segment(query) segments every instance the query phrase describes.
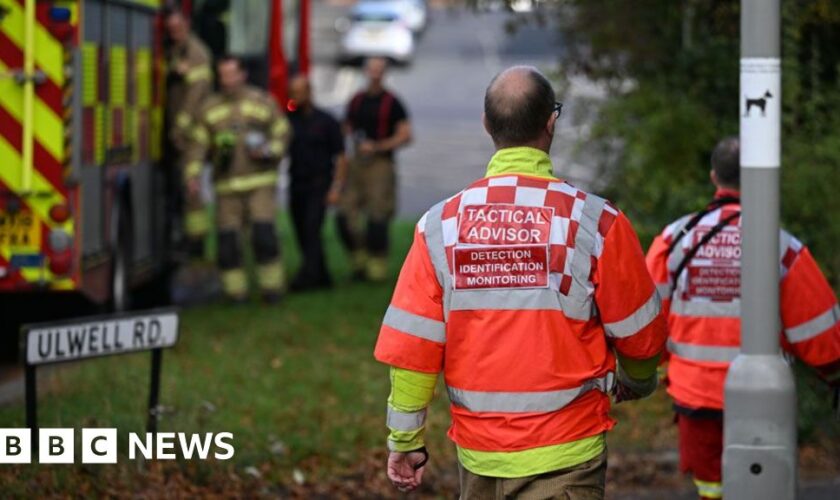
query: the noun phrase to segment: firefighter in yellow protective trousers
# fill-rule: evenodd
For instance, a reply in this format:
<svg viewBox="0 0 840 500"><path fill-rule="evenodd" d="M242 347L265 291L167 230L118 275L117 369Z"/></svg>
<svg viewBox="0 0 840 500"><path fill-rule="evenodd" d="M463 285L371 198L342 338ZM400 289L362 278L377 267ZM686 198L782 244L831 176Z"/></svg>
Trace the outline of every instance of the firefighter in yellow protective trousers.
<svg viewBox="0 0 840 500"><path fill-rule="evenodd" d="M348 104L344 127L346 133L352 137L354 150L349 167L347 184L340 203L340 211L337 221L340 237L352 255L355 279L382 281L388 278L389 227L396 208L396 189L395 152L412 141L412 132L407 110L399 98L387 89L384 84L387 62L379 57L367 60L365 71L369 81L366 88L354 96Z"/></svg>
<svg viewBox="0 0 840 500"><path fill-rule="evenodd" d="M286 151L290 136L290 125L269 94L246 84L247 75L239 60L233 56L218 59L217 69L221 93L210 97L198 113L198 119L193 129L193 138L187 166L184 172L188 190L192 193L199 191L199 178L203 161L208 158L212 161L217 206L218 242L218 264L225 293L234 301L243 301L247 298L248 285L243 264L241 245L245 229L250 226L250 240L257 267L257 279L264 300L271 303L279 300L284 287L284 271L280 257L278 236L275 229L277 166Z"/></svg>
<svg viewBox="0 0 840 500"><path fill-rule="evenodd" d="M184 168L185 154L190 142L190 131L196 120L195 114L202 104L212 93L212 73L210 52L204 44L190 29L189 21L180 10L171 10L166 17L166 25L171 44L168 57L167 111L169 138L177 154L176 164L180 168ZM184 194L183 227L185 235L186 250L190 257L196 259L204 259L204 244L210 224L208 212L201 198L200 192Z"/></svg>

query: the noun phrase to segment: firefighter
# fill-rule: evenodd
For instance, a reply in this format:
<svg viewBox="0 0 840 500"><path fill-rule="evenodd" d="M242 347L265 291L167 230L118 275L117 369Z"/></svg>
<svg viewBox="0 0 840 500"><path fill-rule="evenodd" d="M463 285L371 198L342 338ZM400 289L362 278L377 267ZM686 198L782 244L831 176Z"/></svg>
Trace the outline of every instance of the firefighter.
<svg viewBox="0 0 840 500"><path fill-rule="evenodd" d="M322 230L328 206L334 205L339 201L346 176L347 163L344 153L344 140L339 123L327 112L313 103L311 84L305 76L299 74L290 81L289 89L291 110L289 115L294 137L290 145L290 210L303 261L300 270L290 286L294 290L306 290L329 287L332 283L325 260L322 237Z"/></svg>
<svg viewBox="0 0 840 500"><path fill-rule="evenodd" d="M211 57L209 50L196 35L191 32L189 19L178 9L167 12L166 25L171 44L168 56L167 116L170 141L175 150L179 172L184 168L185 153L190 141L190 129L195 121L194 113L212 92L212 80ZM209 215L199 193L184 193L183 198L183 226L187 253L191 258L201 260L204 256L204 244L210 224Z"/></svg>
<svg viewBox="0 0 840 500"><path fill-rule="evenodd" d="M660 298L646 268L640 243L626 216L603 198L584 192L553 176L549 152L560 109L549 81L534 68L518 66L504 71L491 82L485 96L484 126L498 149L487 166L486 177L430 209L420 220L379 334L374 357L390 366L391 386L387 416L389 456L386 473L398 489L408 491L419 487L428 455L423 440L427 410L439 372L443 370L451 407L450 436L457 445L462 498L604 498L606 463L605 433L616 424L608 415L611 392L617 401L641 398L653 392L657 384L656 368L667 337Z"/></svg>
<svg viewBox="0 0 840 500"><path fill-rule="evenodd" d="M713 200L700 212L684 216L668 226L654 241L647 255L648 267L664 300L664 309L668 311L669 339L668 392L673 398L679 432L681 470L692 473L701 498L722 498L721 460L723 448L724 383L730 363L740 351L740 248L741 228L739 193L740 167L738 137L723 139L715 148L711 158L711 181L717 189ZM783 229L780 233L780 306L782 331L779 344L787 352L816 368L818 374L834 385L840 384L840 310L833 292L807 248Z"/></svg>
<svg viewBox="0 0 840 500"><path fill-rule="evenodd" d="M353 97L348 105L344 127L346 133L350 135L354 150L350 163L347 183L340 205L340 212L337 222L342 241L351 253L355 278L381 281L387 278L388 272L389 225L396 205L395 151L411 142L412 134L407 112L400 99L383 86L387 64L383 58L372 58L367 61L365 70L368 78L368 87Z"/></svg>
<svg viewBox="0 0 840 500"><path fill-rule="evenodd" d="M278 163L285 153L290 136L289 123L269 94L246 84L247 74L238 58L224 55L217 63L220 93L211 97L200 110L193 132L193 140L185 175L190 194L196 194L200 187L199 178L203 162L208 156L212 164L217 206L218 244L218 264L225 293L234 301L244 301L247 294L247 281L243 263L241 247L246 231L250 227L250 241L257 267L256 275L263 300L275 303L280 297L284 287L284 271L281 260L278 238L275 227L277 171Z"/></svg>

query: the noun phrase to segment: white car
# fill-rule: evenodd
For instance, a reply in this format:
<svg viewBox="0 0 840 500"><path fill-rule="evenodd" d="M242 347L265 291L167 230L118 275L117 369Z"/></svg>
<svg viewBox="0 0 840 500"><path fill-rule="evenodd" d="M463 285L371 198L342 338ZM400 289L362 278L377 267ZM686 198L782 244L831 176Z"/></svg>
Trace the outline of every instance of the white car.
<svg viewBox="0 0 840 500"><path fill-rule="evenodd" d="M348 61L372 57L384 57L396 62L405 64L410 62L413 57L415 46L413 33L401 16L400 12L389 2L373 1L366 1L358 4L352 9L349 26L343 36L341 43L341 59Z"/></svg>
<svg viewBox="0 0 840 500"><path fill-rule="evenodd" d="M413 33L418 34L425 30L428 20L428 11L425 0L365 0L365 2L373 2L387 5L394 9Z"/></svg>

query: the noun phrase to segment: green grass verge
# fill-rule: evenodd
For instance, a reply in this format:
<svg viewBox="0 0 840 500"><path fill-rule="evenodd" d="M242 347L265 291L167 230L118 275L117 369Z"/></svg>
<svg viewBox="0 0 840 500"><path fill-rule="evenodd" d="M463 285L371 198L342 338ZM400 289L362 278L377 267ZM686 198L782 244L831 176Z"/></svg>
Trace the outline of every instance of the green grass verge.
<svg viewBox="0 0 840 500"><path fill-rule="evenodd" d="M372 358L379 325L390 298L394 281L383 284L350 283L348 262L330 224L326 227L328 260L337 284L334 290L288 295L280 305L206 305L182 311L179 345L164 353L161 402L166 408L159 430L178 432L233 432L236 452L233 462L237 468L256 467L279 481L287 480L293 466L317 460L318 473L352 467L362 450L382 448L385 439L384 412L388 389L387 369ZM121 431L120 451L126 452L128 432L144 432L151 357L146 353L85 361L40 371L39 422L42 427L116 427ZM395 277L413 235L413 222L401 222L394 224L392 269ZM297 268L301 259L285 216L280 223L285 261L290 269ZM0 408L0 427L24 426L23 404ZM431 425L441 431L447 423L446 405L442 401ZM439 445L444 443L443 432L436 432Z"/></svg>
<svg viewBox="0 0 840 500"><path fill-rule="evenodd" d="M178 432L233 432L236 455L231 463L205 462L183 464L190 481L204 485L254 466L268 482L291 483L293 468L302 468L312 478L323 478L381 456L385 436L384 413L388 387L387 369L371 357L379 325L390 298L393 282L379 285L350 283L348 264L330 224L326 229L328 257L337 285L334 290L290 295L281 305L203 306L183 311L180 344L164 354L161 403L167 408L159 430ZM44 389L38 401L41 427L117 427L121 432L120 450L125 453L127 432L144 432L149 373L149 355L141 354L94 360L41 371ZM611 451L643 452L676 447L676 437L668 397L661 391L645 403L620 405L614 412L620 423L610 437ZM455 452L443 434L448 424L447 397L438 397L431 412L428 441L438 465L452 464ZM820 388L805 387L806 434L814 439L827 434L818 428L829 419L827 405L818 403ZM3 491L11 495L32 493L33 482L44 483L43 469L21 468L18 475L0 475ZM48 481L56 492L85 483L91 468L52 467ZM413 223L405 222L394 224L392 269L395 275L412 239ZM301 260L285 218L280 219L286 261L293 270ZM0 427L21 427L24 423L23 404L0 408ZM123 457L120 474L131 474L136 468ZM828 425L831 436L838 436L836 422Z"/></svg>

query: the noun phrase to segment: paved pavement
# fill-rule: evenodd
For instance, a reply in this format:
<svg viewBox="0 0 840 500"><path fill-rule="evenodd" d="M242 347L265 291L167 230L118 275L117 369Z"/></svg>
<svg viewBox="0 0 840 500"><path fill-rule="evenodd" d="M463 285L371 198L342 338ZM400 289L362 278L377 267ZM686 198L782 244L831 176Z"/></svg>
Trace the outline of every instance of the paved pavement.
<svg viewBox="0 0 840 500"><path fill-rule="evenodd" d="M549 27L539 28L532 22L510 35L505 34L506 23L524 19L505 12L475 13L463 10L432 9L430 26L419 41L414 63L407 67L396 67L391 71L389 84L403 99L410 111L415 139L413 144L399 153L399 175L400 216L416 217L437 201L454 193L482 175L494 147L480 124L484 91L492 76L505 67L517 64L535 65L548 73L556 69L562 44L556 32ZM317 2L313 9L313 46L314 58L313 79L318 101L341 116L346 102L365 82L359 67L339 67L334 60L338 39L335 22L347 9ZM585 126L571 119L580 100L600 95L596 88L583 82L576 82L572 87L573 99L565 105L553 157L558 174L574 180L584 188L593 177L593 170L573 160L572 147L578 134L585 132Z"/></svg>
<svg viewBox="0 0 840 500"><path fill-rule="evenodd" d="M838 500L840 497L840 477L834 480L812 481L801 481L797 499L801 500ZM687 488L679 491L643 490L631 492L620 492L607 497L611 500L697 500L696 492L691 488Z"/></svg>
<svg viewBox="0 0 840 500"><path fill-rule="evenodd" d="M801 500L837 500L840 496L840 477L835 479L821 480L817 481L811 480L800 481L798 498ZM638 491L617 493L608 497L612 500L696 500L697 494L693 488L688 488L677 491L667 491L657 490L653 488L646 488ZM643 488L645 485L638 485Z"/></svg>

